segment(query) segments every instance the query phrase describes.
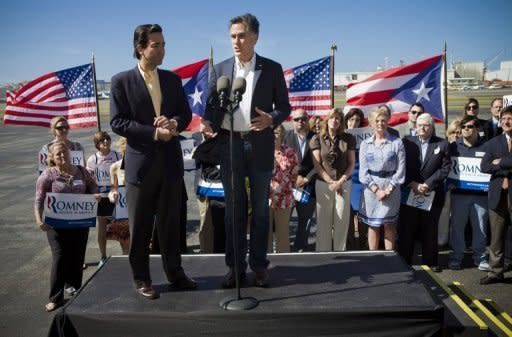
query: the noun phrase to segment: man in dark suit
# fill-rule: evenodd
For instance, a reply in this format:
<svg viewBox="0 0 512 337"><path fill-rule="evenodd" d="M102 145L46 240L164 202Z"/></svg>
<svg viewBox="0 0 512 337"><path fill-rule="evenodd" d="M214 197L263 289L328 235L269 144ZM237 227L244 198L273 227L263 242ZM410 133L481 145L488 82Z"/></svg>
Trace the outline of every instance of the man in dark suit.
<svg viewBox="0 0 512 337"><path fill-rule="evenodd" d="M124 160L129 221L131 235L129 259L137 292L144 297L152 299L159 296L151 285L149 262L149 244L154 223L158 232L163 265L168 280L175 287L181 289L195 289L197 284L186 276L181 266L180 243L180 209L183 187L183 159L178 134L186 128L191 119L191 113L179 77L172 72L156 69L162 63L165 52L165 43L160 25L140 25L134 31L134 56L139 60L136 68L117 74L112 78L111 87L110 110L112 131L127 138L127 146Z"/></svg>
<svg viewBox="0 0 512 337"><path fill-rule="evenodd" d="M430 114L424 113L417 118L417 136L408 136L403 138L406 155L406 176L403 193L407 195L412 192L416 195L427 195L435 192L430 210L425 210L404 204L401 205L400 212L398 234L399 234L398 251L408 264L412 263L415 239L419 232L421 239L423 264L430 266L433 271L437 272L441 270L438 265L438 247L437 243L438 233L438 222L445 198L444 183L450 169L449 145L447 141L434 135L435 124Z"/></svg>
<svg viewBox="0 0 512 337"><path fill-rule="evenodd" d="M484 156L481 162L481 171L492 175L491 176L488 196L489 200L490 244L488 248L489 256L489 264L491 269L486 276L479 281L483 285L500 282L504 281L504 252L507 228L510 225L512 217L512 188L509 187L512 181L512 105L502 110L500 120L503 131L502 135L495 137L486 143L487 148Z"/></svg>
<svg viewBox="0 0 512 337"><path fill-rule="evenodd" d="M315 173L310 150L309 143L314 134L313 132L309 130L308 115L304 109L297 109L292 113L293 123L293 129L287 131L282 142L291 147L297 155L300 163L298 175L295 186L301 188L308 190L310 194L310 199L306 202L297 202L295 207L298 217L298 221L294 245L294 251L303 251L307 249L309 233L313 219L313 215L316 208L316 201L314 197L314 185Z"/></svg>
<svg viewBox="0 0 512 337"><path fill-rule="evenodd" d="M501 134L502 134L502 130L500 122L500 113L503 107L503 102L502 98L494 98L491 103L491 106L490 110L491 114L491 118L486 121L486 128L488 131L488 139L490 139Z"/></svg>
<svg viewBox="0 0 512 337"><path fill-rule="evenodd" d="M212 76L209 88L209 96L204 120L206 132L218 132L219 142L223 148L221 156L221 173L226 199L226 264L230 268L222 284L226 288L235 287L235 259L233 245L231 214L233 206L235 210L234 222L238 229L238 260L241 280L245 277L247 244L246 240L247 210L245 178L249 177L250 189L250 198L252 213L250 227L250 249L249 266L255 273L255 286L268 286L269 279L267 268L269 262L266 257L269 225L269 188L274 162L274 138L273 127L283 122L290 113L288 94L281 65L269 59L257 55L254 50L259 34L259 22L252 14L246 14L230 19L230 35L234 56L216 65L215 70L216 76ZM227 76L232 83L234 78L241 77L245 78L247 85L239 106L233 113L234 119L233 169L234 181L234 197L231 188L229 149L228 144L230 121L229 114L219 107L215 84L219 76Z"/></svg>

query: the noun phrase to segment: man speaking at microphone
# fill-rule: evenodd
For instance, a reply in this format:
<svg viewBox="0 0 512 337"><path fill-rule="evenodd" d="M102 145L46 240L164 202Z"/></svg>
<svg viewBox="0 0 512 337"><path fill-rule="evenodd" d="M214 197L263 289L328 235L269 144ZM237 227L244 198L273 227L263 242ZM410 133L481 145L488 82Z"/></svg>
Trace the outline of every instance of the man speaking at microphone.
<svg viewBox="0 0 512 337"><path fill-rule="evenodd" d="M221 153L221 174L226 200L226 264L230 268L222 283L223 288L235 288L235 250L233 246L233 232L231 216L233 206L235 211L234 223L237 227L238 244L237 257L240 280L245 280L247 265L245 257L247 249L246 238L248 199L252 210L250 227L249 266L255 273L254 285L265 288L269 283L267 252L269 224L269 206L268 201L270 181L273 169L274 157L274 140L273 127L283 122L291 112L286 85L281 65L269 59L257 55L254 50L259 34L259 23L256 17L250 14L245 14L231 19L229 31L234 56L220 63L215 66L215 75L210 79L208 103L203 122L206 133L218 133L217 137L229 138L230 116L220 105L219 96L216 90L217 77L226 76L230 83L234 83L233 91L241 86L238 78L245 78L246 89L237 108L233 112L234 119L233 150L233 166L234 196L231 188L229 145L228 141L218 141L219 146L223 146ZM246 195L245 177L249 178L250 196Z"/></svg>

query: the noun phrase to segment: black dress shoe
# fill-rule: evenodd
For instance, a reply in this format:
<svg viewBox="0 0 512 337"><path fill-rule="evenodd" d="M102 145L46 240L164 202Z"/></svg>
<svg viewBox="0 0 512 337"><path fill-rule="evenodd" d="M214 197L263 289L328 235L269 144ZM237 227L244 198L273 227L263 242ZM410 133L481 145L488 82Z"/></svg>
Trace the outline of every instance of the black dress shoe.
<svg viewBox="0 0 512 337"><path fill-rule="evenodd" d="M156 299L158 296L158 294L152 286L143 286L137 289L137 293L143 297L149 299Z"/></svg>
<svg viewBox="0 0 512 337"><path fill-rule="evenodd" d="M229 272L226 274L222 282L222 287L226 289L235 288L236 286L235 272L234 268L230 268ZM246 279L246 275L245 271L240 273L240 278L239 278L241 283Z"/></svg>
<svg viewBox="0 0 512 337"><path fill-rule="evenodd" d="M503 282L504 280L503 276L501 277L494 277L486 276L482 278L479 283L482 285L486 285L491 284Z"/></svg>
<svg viewBox="0 0 512 337"><path fill-rule="evenodd" d="M258 287L268 287L269 285L269 279L270 281L269 275L266 269L262 269L262 270L255 271L255 278L254 285Z"/></svg>
<svg viewBox="0 0 512 337"><path fill-rule="evenodd" d="M438 266L431 266L430 268L433 272L438 273L439 273L443 270Z"/></svg>
<svg viewBox="0 0 512 337"><path fill-rule="evenodd" d="M181 290L193 290L197 289L197 283L193 280L185 275L182 275L184 276L176 280L171 283L171 287Z"/></svg>

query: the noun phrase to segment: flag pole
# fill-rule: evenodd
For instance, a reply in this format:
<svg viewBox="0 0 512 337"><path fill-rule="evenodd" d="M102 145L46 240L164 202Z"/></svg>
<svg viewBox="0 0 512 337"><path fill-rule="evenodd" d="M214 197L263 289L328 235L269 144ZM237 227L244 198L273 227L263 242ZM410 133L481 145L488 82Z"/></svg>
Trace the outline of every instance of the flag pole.
<svg viewBox="0 0 512 337"><path fill-rule="evenodd" d="M94 91L96 106L96 111L97 121L98 131L101 131L100 112L98 99L97 88L96 76L95 65L95 57L93 52L92 54L92 70L94 87Z"/></svg>
<svg viewBox="0 0 512 337"><path fill-rule="evenodd" d="M448 99L447 78L447 44L446 40L444 44L443 61L444 66L443 77L444 75L443 82L443 98L444 102L443 107L444 107L445 133L446 135L446 131L448 128Z"/></svg>
<svg viewBox="0 0 512 337"><path fill-rule="evenodd" d="M334 54L337 50L337 47L334 43L330 48L330 84L331 104L331 108L334 108L334 60Z"/></svg>

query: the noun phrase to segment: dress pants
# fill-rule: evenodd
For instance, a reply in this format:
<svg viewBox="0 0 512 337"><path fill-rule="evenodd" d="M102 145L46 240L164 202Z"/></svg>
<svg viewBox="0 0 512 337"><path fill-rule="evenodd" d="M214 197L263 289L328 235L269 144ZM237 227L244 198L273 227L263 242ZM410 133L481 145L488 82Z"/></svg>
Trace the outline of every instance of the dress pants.
<svg viewBox="0 0 512 337"><path fill-rule="evenodd" d="M268 252L273 252L273 245L274 233L275 235L276 249L276 253L286 253L290 252L289 231L289 225L291 212L293 208L289 207L287 208L270 208L269 235L268 248Z"/></svg>
<svg viewBox="0 0 512 337"><path fill-rule="evenodd" d="M316 252L337 251L344 251L346 248L346 244L350 219L350 201L351 181L344 182L342 189L343 191L341 195L338 192L330 191L327 183L317 178L315 189L316 193L317 211Z"/></svg>
<svg viewBox="0 0 512 337"><path fill-rule="evenodd" d="M199 232L199 236L200 252L209 254L213 253L214 248L214 230L212 220L212 216L210 207L210 203L208 198L204 196L197 196L197 202L199 211L200 223Z"/></svg>
<svg viewBox="0 0 512 337"><path fill-rule="evenodd" d="M294 251L306 250L308 246L308 240L311 228L314 221L313 219L314 213L316 209L316 199L311 196L307 203L301 203L297 202L295 208L297 212L298 221L297 226L294 244Z"/></svg>
<svg viewBox="0 0 512 337"><path fill-rule="evenodd" d="M83 265L85 258L86 248L89 232L89 228L81 228L57 229L47 231L47 237L52 253L52 264L50 280L50 291L49 298L51 302L60 303L64 300L64 288L65 284L78 289L82 286L83 269Z"/></svg>
<svg viewBox="0 0 512 337"><path fill-rule="evenodd" d="M185 275L181 266L180 241L180 218L183 190L183 177L170 177L165 168L164 152L157 150L150 168L141 184L137 185L127 183L127 200L130 230L130 244L129 259L135 284L137 288L147 285L151 285L151 280L149 264L149 245L154 224L157 233L163 265L167 278L171 283Z"/></svg>
<svg viewBox="0 0 512 337"><path fill-rule="evenodd" d="M490 240L490 244L488 248L489 256L489 264L492 270L488 273L489 277L503 277L504 269L504 253L507 230L511 223L512 213L511 201L509 201L508 192L507 190L502 190L501 193L500 200L496 209L489 209Z"/></svg>
<svg viewBox="0 0 512 337"><path fill-rule="evenodd" d="M399 238L398 251L404 260L410 265L412 264L412 259L414 252L415 239L419 234L422 247L422 258L423 264L430 266L438 266L438 223L442 207L433 205L430 212L406 205L400 205L400 212L398 234Z"/></svg>

